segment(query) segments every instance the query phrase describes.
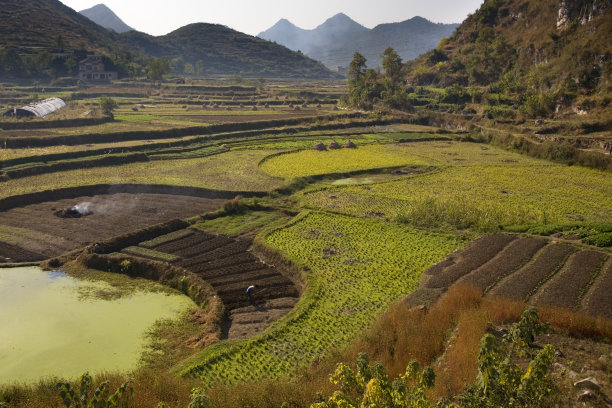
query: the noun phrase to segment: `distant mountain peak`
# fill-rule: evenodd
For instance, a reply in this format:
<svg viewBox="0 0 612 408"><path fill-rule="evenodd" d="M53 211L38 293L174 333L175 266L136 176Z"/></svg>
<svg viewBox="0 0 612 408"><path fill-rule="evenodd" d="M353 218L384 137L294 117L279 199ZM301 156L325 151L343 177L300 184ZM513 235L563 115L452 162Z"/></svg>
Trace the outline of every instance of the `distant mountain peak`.
<svg viewBox="0 0 612 408"><path fill-rule="evenodd" d="M335 15L328 19L328 21L331 20L349 20L353 21L349 16L342 12L336 14Z"/></svg>
<svg viewBox="0 0 612 408"><path fill-rule="evenodd" d="M318 26L315 30L323 28L334 27L337 29L345 30L347 29L360 30L364 31L368 29L352 19L347 15L343 13L339 13L329 18L322 24Z"/></svg>
<svg viewBox="0 0 612 408"><path fill-rule="evenodd" d="M381 24L371 29L365 27L353 20L346 14L340 12L329 18L314 29L306 30L297 27L285 19L279 20L274 26L258 35L258 37L279 43L293 50L300 50L307 55L322 62L328 67L333 69L348 66L355 52L360 51L368 60L369 66L377 66L380 62L380 56L387 47L393 47L403 59L407 60L415 58L419 55L435 47L443 37L450 36L457 26L456 24L436 24L418 16L402 22Z"/></svg>
<svg viewBox="0 0 612 408"><path fill-rule="evenodd" d="M78 12L98 24L104 27L112 30L118 33L121 33L134 30L126 24L109 8L105 4L101 3L87 9Z"/></svg>

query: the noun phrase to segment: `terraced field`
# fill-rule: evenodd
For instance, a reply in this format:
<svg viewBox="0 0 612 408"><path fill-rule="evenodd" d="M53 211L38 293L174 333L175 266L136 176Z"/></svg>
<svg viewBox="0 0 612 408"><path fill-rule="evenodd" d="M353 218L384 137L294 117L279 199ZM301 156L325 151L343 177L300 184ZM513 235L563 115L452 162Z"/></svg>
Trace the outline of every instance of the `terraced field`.
<svg viewBox="0 0 612 408"><path fill-rule="evenodd" d="M356 149L344 148L336 150L318 151L310 149L288 154L278 155L264 161L260 165L261 169L275 177L293 178L334 173L340 173L361 170L400 166L426 166L431 162L416 155L405 154L407 149L392 145L370 145L360 147Z"/></svg>
<svg viewBox="0 0 612 408"><path fill-rule="evenodd" d="M115 186L118 192L74 197L25 205L0 212L0 262L12 263L43 260L107 239L152 225L169 221L176 218L185 218L220 208L227 199L157 193L137 193L137 189L132 193L120 192L120 186ZM55 214L59 211L72 208L77 205L85 206L91 214L75 217L60 217Z"/></svg>
<svg viewBox="0 0 612 408"><path fill-rule="evenodd" d="M590 249L584 246L572 244L536 237L505 234L486 235L474 241L463 250L452 254L445 260L425 271L424 288L433 289L447 288L456 282L479 287L489 295L501 296L524 301L537 306L546 305L558 306L585 312L595 316L600 315L612 319L612 274L612 256L607 252Z"/></svg>
<svg viewBox="0 0 612 408"><path fill-rule="evenodd" d="M472 228L488 231L497 230L500 225L527 224L545 224L577 221L607 221L612 219L612 180L606 172L554 164L550 162L532 159L491 147L472 143L450 142L422 142L393 147L405 154L405 161L418 160L430 166L440 167L437 171L379 184L352 186L322 186L299 195L302 204L307 207L360 216L376 215L394 221L406 222L415 226L442 228Z"/></svg>
<svg viewBox="0 0 612 408"><path fill-rule="evenodd" d="M83 185L106 184L155 184L238 191L269 191L282 185L282 180L271 177L257 168L258 162L268 155L278 151L260 149L262 150L239 150L202 158L151 161L142 163L64 171L60 173L43 174L4 181L0 190L0 199L11 196L61 188L77 187Z"/></svg>
<svg viewBox="0 0 612 408"><path fill-rule="evenodd" d="M182 369L183 374L200 377L205 383L219 381L232 383L260 377L278 378L295 373L297 369L312 363L335 347L340 347L352 339L357 332L363 329L392 302L416 289L421 272L453 250L463 245L465 241L450 234L439 234L421 231L409 227L368 219L349 217L323 213L305 213L284 226L270 232L265 237L266 244L281 251L298 266L309 271L307 288L296 308L260 335L238 343L219 344L209 347Z"/></svg>
<svg viewBox="0 0 612 408"><path fill-rule="evenodd" d="M181 230L145 243L141 243L139 247L125 249L125 253L151 259L167 261L192 271L211 285L223 301L229 318L225 330L225 336L230 339L239 339L255 335L290 311L297 302L299 293L293 282L276 270L273 266L264 264L248 250L252 242L245 238L236 239L194 230ZM252 302L246 297L246 288L251 285L257 285Z"/></svg>

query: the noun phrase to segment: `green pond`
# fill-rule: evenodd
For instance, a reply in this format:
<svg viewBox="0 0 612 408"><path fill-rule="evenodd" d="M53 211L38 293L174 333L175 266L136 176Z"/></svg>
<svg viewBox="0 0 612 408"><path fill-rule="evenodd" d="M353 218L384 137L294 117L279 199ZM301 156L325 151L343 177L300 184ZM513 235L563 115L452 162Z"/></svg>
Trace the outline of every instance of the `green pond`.
<svg viewBox="0 0 612 408"><path fill-rule="evenodd" d="M129 371L137 366L140 355L147 343L145 333L159 319L177 318L186 310L196 306L188 297L161 291L140 291L106 300L94 294L112 292L112 288L107 282L78 280L59 272L45 272L35 267L0 269L0 384L19 382L29 383L44 377L76 378L88 370L92 374L104 371Z"/></svg>

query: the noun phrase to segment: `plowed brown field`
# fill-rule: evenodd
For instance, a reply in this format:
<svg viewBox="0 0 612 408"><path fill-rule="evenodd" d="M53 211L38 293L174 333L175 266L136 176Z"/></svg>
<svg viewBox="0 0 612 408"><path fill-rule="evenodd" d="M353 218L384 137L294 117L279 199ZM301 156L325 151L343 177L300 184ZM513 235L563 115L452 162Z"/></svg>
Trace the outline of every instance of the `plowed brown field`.
<svg viewBox="0 0 612 408"><path fill-rule="evenodd" d="M11 262L38 261L60 255L66 252L80 248L90 244L178 218L186 218L217 209L227 200L216 198L208 198L184 195L143 193L133 194L123 192L112 194L101 194L90 196L77 196L73 198L37 203L0 211L0 260L9 258ZM79 204L86 206L92 214L76 218L63 218L53 215L56 211L72 207Z"/></svg>
<svg viewBox="0 0 612 408"><path fill-rule="evenodd" d="M263 263L247 250L252 243L246 239L235 239L199 231L191 235L153 247L154 250L181 257L176 264L192 271L211 284L224 303L229 317L225 335L229 338L241 338L253 335L267 327L271 323L289 312L298 300L299 292L291 281L271 266ZM251 302L248 298L246 290L249 285L257 285Z"/></svg>
<svg viewBox="0 0 612 408"><path fill-rule="evenodd" d="M565 244L551 244L544 247L536 256L534 260L523 267L503 280L488 293L492 295L525 300L539 288L546 280L560 269L565 263L569 255L577 251L575 247Z"/></svg>
<svg viewBox="0 0 612 408"><path fill-rule="evenodd" d="M600 252L588 250L583 250L572 255L568 260L563 268L548 282L539 289L529 302L538 305L553 305L571 308L576 308L581 298L589 288L588 286L592 279L599 274L606 255Z"/></svg>
<svg viewBox="0 0 612 408"><path fill-rule="evenodd" d="M587 313L594 315L602 315L612 320L612 258L608 259L607 267L602 268L602 272L595 282L590 292L583 302Z"/></svg>
<svg viewBox="0 0 612 408"><path fill-rule="evenodd" d="M595 316L599 315L612 318L612 260L608 253L580 245L561 243L539 237L522 237L506 234L496 234L479 238L463 250L453 253L445 260L433 266L425 272L424 288L447 288L456 282L478 287L490 295L502 296L527 302L531 304L561 306L585 312Z"/></svg>

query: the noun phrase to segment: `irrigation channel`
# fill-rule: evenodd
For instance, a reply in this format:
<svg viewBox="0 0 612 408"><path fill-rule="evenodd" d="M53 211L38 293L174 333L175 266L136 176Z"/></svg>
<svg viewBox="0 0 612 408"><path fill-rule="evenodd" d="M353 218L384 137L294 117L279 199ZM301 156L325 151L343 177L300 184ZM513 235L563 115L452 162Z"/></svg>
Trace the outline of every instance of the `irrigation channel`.
<svg viewBox="0 0 612 408"><path fill-rule="evenodd" d="M104 281L77 280L60 271L46 272L37 267L21 267L17 268L0 268L0 357L0 384L17 382L32 383L44 377L57 377L72 380L88 370L91 374L104 371L129 371L137 366L141 353L146 345L146 332L158 319L176 319L185 311L196 306L188 297L163 290L138 290L124 293Z"/></svg>

